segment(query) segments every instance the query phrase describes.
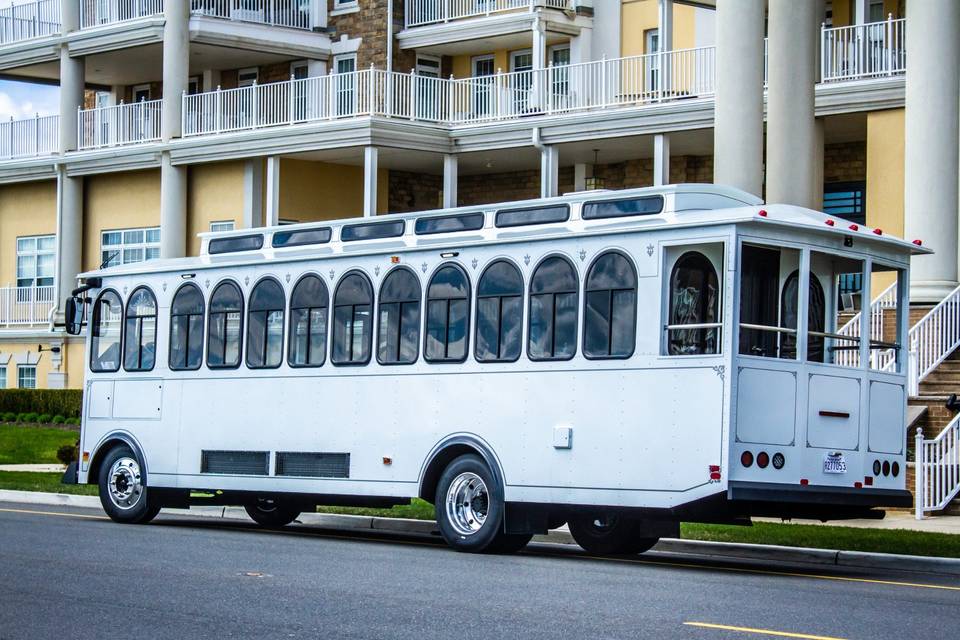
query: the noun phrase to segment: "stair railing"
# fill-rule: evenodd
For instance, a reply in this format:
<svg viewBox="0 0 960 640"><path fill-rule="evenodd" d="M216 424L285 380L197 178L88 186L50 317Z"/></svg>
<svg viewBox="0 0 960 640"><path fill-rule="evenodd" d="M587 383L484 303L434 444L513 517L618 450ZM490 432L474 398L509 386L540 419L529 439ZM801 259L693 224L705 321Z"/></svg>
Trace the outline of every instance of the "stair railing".
<svg viewBox="0 0 960 640"><path fill-rule="evenodd" d="M919 384L960 345L960 286L958 286L909 330L909 337L911 364L908 375L908 390L911 395L919 395Z"/></svg>
<svg viewBox="0 0 960 640"><path fill-rule="evenodd" d="M894 282L879 294L870 304L870 334L881 339L884 334L884 310L897 307L897 283ZM851 338L860 338L860 324L861 312L857 312L854 316L837 331L838 335L847 336ZM859 366L859 350L851 349L836 352L837 363L846 366L855 367ZM883 363L872 362L872 367L883 369L886 365L885 359ZM878 356L871 351L871 359Z"/></svg>
<svg viewBox="0 0 960 640"><path fill-rule="evenodd" d="M960 414L957 414L947 426L941 431L937 437L929 440L924 439L922 429L918 429L915 437L916 465L915 516L918 520L923 519L925 513L944 509L960 492Z"/></svg>

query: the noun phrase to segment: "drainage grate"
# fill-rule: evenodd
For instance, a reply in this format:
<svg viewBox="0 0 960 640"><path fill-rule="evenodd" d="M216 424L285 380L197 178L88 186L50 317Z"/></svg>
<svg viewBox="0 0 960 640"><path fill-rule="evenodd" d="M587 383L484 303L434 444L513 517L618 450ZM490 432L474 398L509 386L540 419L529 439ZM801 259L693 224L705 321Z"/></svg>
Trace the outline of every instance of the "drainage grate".
<svg viewBox="0 0 960 640"><path fill-rule="evenodd" d="M231 474L238 475L269 475L269 452L263 451L232 451L202 450L201 455L201 473Z"/></svg>
<svg viewBox="0 0 960 640"><path fill-rule="evenodd" d="M281 476L344 478L349 478L350 454L346 453L276 452L276 475Z"/></svg>

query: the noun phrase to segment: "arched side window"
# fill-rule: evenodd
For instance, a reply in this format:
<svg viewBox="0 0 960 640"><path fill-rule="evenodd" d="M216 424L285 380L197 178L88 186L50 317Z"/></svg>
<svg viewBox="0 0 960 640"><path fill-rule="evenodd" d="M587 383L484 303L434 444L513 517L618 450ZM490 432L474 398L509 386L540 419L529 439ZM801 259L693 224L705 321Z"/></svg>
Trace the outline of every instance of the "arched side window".
<svg viewBox="0 0 960 640"><path fill-rule="evenodd" d="M411 270L401 267L393 270L386 276L381 287L378 305L378 361L382 364L408 364L416 362L419 346L421 284L418 278Z"/></svg>
<svg viewBox="0 0 960 640"><path fill-rule="evenodd" d="M285 300L284 292L280 284L271 277L257 283L251 293L248 306L246 360L247 367L252 369L280 367L282 359Z"/></svg>
<svg viewBox="0 0 960 640"><path fill-rule="evenodd" d="M468 334L470 287L469 280L465 272L458 266L451 263L440 268L432 277L427 292L425 359L430 362L461 362L466 358Z"/></svg>
<svg viewBox="0 0 960 640"><path fill-rule="evenodd" d="M498 260L485 269L477 285L477 295L475 351L475 358L481 362L512 362L518 359L521 351L522 337L523 280L519 269L508 261Z"/></svg>
<svg viewBox="0 0 960 640"><path fill-rule="evenodd" d="M575 355L577 340L577 314L579 290L577 273L572 264L564 258L555 256L546 259L536 267L530 282L528 357L533 360L569 360Z"/></svg>
<svg viewBox="0 0 960 640"><path fill-rule="evenodd" d="M243 306L243 298L239 287L231 281L225 281L216 286L211 296L209 306L207 366L211 368L236 368L240 365Z"/></svg>
<svg viewBox="0 0 960 640"><path fill-rule="evenodd" d="M128 300L125 319L124 340L124 359L123 366L126 371L136 372L149 371L154 368L156 356L157 305L155 297L147 287L140 287L133 292Z"/></svg>
<svg viewBox="0 0 960 640"><path fill-rule="evenodd" d="M369 280L359 272L350 272L339 282L334 295L333 344L331 359L334 365L355 365L369 363L372 337L372 325L373 293Z"/></svg>
<svg viewBox="0 0 960 640"><path fill-rule="evenodd" d="M92 320L90 367L93 372L116 372L120 369L121 347L121 331L123 319L123 308L121 300L118 294L111 290L106 290L98 297L93 307Z"/></svg>
<svg viewBox="0 0 960 640"><path fill-rule="evenodd" d="M177 291L171 305L171 319L168 363L170 370L198 370L201 364L203 352L203 334L205 305L202 293L196 285L188 282Z"/></svg>
<svg viewBox="0 0 960 640"><path fill-rule="evenodd" d="M325 362L328 310L328 291L325 283L320 277L310 274L300 279L296 285L291 296L290 311L290 339L288 353L288 365L295 367L319 367Z"/></svg>
<svg viewBox="0 0 960 640"><path fill-rule="evenodd" d="M691 355L714 354L719 352L720 326L713 327L683 328L679 325L705 325L718 324L720 296L717 273L709 259L700 252L688 251L681 256L674 265L670 278L669 323L670 327L667 331L668 351L669 355Z"/></svg>
<svg viewBox="0 0 960 640"><path fill-rule="evenodd" d="M593 263L587 275L585 285L584 353L587 358L625 358L631 356L635 347L636 319L637 279L632 263L622 254L612 251L603 254Z"/></svg>
<svg viewBox="0 0 960 640"><path fill-rule="evenodd" d="M807 349L809 361L824 362L825 346L824 336L810 334L810 332L823 333L825 329L825 296L823 288L815 274L811 271L809 275L808 300L808 342ZM799 282L799 270L790 274L784 284L781 297L781 307L783 315L783 327L796 330L798 326ZM781 358L793 359L797 357L797 340L795 334L784 334L781 339Z"/></svg>

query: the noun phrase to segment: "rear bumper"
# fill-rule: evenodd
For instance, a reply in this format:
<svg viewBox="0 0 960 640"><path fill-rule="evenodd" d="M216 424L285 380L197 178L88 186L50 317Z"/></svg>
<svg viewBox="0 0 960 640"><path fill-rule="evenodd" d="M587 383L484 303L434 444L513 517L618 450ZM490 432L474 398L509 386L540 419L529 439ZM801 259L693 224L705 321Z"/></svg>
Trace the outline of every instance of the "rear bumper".
<svg viewBox="0 0 960 640"><path fill-rule="evenodd" d="M733 481L728 484L727 498L731 504L755 515L791 515L802 518L802 514L822 514L830 519L841 517L862 517L863 511L878 507L891 507L908 508L913 505L913 495L907 490L876 489L809 485L805 486Z"/></svg>

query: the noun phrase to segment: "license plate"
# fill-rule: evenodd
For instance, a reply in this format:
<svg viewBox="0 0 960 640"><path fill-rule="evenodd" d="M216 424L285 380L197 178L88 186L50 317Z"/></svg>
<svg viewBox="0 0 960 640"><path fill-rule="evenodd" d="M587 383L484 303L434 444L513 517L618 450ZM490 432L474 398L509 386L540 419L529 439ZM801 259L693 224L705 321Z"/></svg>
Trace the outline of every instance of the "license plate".
<svg viewBox="0 0 960 640"><path fill-rule="evenodd" d="M823 473L834 474L842 474L847 472L847 466L844 457L842 453L836 453L834 454L826 454L824 458L823 469Z"/></svg>

